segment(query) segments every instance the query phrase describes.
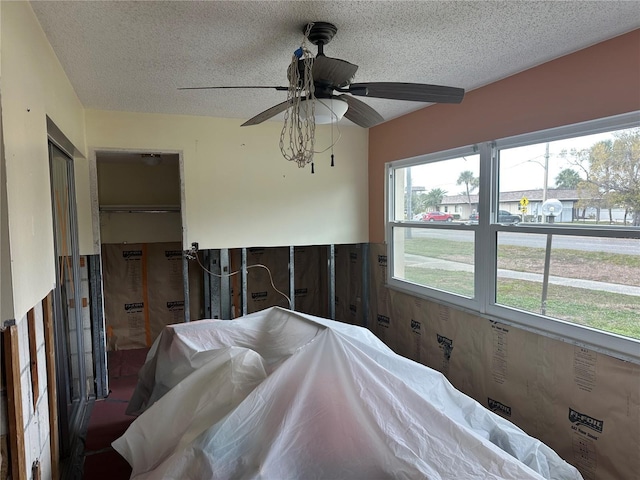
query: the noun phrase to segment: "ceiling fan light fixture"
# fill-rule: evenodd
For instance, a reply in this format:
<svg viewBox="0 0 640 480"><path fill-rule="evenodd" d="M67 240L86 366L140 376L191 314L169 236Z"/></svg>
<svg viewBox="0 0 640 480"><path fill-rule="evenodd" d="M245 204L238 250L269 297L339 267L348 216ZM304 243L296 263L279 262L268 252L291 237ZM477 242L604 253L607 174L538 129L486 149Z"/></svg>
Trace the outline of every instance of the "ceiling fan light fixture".
<svg viewBox="0 0 640 480"><path fill-rule="evenodd" d="M141 158L144 164L148 166L155 166L159 165L161 160L161 155L159 154L153 153L149 153L147 154L141 154Z"/></svg>
<svg viewBox="0 0 640 480"><path fill-rule="evenodd" d="M337 99L326 99L324 98L320 99L316 98L315 101L314 114L315 124L328 124L340 121L348 110L348 105L345 101ZM301 106L300 111L300 117L306 120L307 110L309 110Z"/></svg>

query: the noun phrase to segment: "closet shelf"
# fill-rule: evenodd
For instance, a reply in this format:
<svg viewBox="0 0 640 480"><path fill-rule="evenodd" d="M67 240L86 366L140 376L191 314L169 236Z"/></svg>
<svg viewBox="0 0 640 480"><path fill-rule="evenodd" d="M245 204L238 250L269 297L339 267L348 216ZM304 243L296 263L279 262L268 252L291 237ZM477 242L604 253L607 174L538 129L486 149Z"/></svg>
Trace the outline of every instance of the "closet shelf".
<svg viewBox="0 0 640 480"><path fill-rule="evenodd" d="M180 212L180 205L102 205L98 208L100 212L109 213L171 213Z"/></svg>

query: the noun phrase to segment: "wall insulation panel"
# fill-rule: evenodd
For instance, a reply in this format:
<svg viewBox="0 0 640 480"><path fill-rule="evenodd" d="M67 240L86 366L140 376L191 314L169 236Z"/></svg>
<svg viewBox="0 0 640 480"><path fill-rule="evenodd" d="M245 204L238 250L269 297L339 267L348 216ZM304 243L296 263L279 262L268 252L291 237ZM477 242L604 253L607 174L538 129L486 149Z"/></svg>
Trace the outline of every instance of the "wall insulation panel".
<svg viewBox="0 0 640 480"><path fill-rule="evenodd" d="M247 248L247 304L248 314L274 306L289 308L288 300L274 290L267 270L256 265L263 265L269 268L275 286L290 297L290 247ZM328 307L328 299L327 246L294 247L294 289L295 311L326 316ZM242 290L241 275L237 274L232 277L232 300L235 316L240 315ZM239 271L242 267L242 249L232 249L230 255L232 272Z"/></svg>
<svg viewBox="0 0 640 480"><path fill-rule="evenodd" d="M247 248L247 303L248 313L259 311L270 306L280 306L289 309L289 304L286 298L275 290L271 284L271 280L277 289L289 296L289 247L263 248ZM256 265L263 265L270 270L260 267Z"/></svg>
<svg viewBox="0 0 640 480"><path fill-rule="evenodd" d="M184 320L183 260L180 242L165 243L121 244L106 244L102 245L105 318L108 350L113 350L149 347L163 328L168 324L179 323ZM197 318L201 309L200 301L202 285L200 272L194 268L190 270L189 287L192 310ZM200 294L191 295L192 288Z"/></svg>
<svg viewBox="0 0 640 480"><path fill-rule="evenodd" d="M579 469L586 480L618 478L636 478L640 465L638 446L640 442L640 366L592 351L393 290L386 288L386 245L373 243L370 248L371 274L369 324L372 331L398 353L444 373L454 386L549 445L567 461ZM337 277L346 274L339 270Z"/></svg>
<svg viewBox="0 0 640 480"><path fill-rule="evenodd" d="M295 309L296 311L318 316L326 317L328 313L328 289L327 254L327 246L305 246L303 247L294 247L294 253Z"/></svg>
<svg viewBox="0 0 640 480"><path fill-rule="evenodd" d="M335 298L335 318L340 321L356 325L363 326L362 301L362 247L358 244L335 245L335 262L336 268L335 289L336 293Z"/></svg>

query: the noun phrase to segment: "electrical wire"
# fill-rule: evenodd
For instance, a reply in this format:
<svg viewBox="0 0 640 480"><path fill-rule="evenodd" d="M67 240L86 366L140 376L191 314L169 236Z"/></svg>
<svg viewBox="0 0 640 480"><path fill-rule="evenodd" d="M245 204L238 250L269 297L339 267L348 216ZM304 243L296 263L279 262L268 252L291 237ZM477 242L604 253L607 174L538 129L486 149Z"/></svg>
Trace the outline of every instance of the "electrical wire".
<svg viewBox="0 0 640 480"><path fill-rule="evenodd" d="M331 130L332 137L332 141L330 145L324 149L322 150L314 150L313 154L320 154L325 152L333 148L340 140L342 136L342 132L341 132L337 121L335 122L332 121L332 126L331 124L332 132ZM334 125L338 135L337 139L333 142L333 129ZM337 118L337 116L333 110L329 107L328 107L332 114L332 119L333 117Z"/></svg>
<svg viewBox="0 0 640 480"><path fill-rule="evenodd" d="M218 274L211 271L204 267L199 258L196 251L191 250L185 255L190 259L195 259L200 267L206 272L210 274L219 278L230 277L237 274L241 272L241 270L226 274ZM271 285L274 290L281 295L287 300L290 310L292 310L292 302L289 296L288 296L277 288L274 283L271 271L268 267L262 264L247 265L246 268L248 270L252 268L264 268L268 273Z"/></svg>

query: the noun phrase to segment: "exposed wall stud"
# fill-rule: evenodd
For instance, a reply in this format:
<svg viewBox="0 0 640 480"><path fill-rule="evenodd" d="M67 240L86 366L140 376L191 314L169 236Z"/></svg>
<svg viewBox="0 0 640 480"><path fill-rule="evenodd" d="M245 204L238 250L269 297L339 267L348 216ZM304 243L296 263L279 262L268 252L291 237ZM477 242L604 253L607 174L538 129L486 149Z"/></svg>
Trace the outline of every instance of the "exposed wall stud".
<svg viewBox="0 0 640 480"><path fill-rule="evenodd" d="M20 374L19 353L18 332L16 324L6 327L3 336L4 355L7 392L7 403L9 438L10 460L11 464L12 478L16 480L27 480L26 467L24 425L22 405L22 395Z"/></svg>
<svg viewBox="0 0 640 480"><path fill-rule="evenodd" d="M328 245L328 298L328 310L330 319L335 320L335 293L336 295L335 286L335 244Z"/></svg>
<svg viewBox="0 0 640 480"><path fill-rule="evenodd" d="M40 464L39 460L35 460L32 465L32 472L31 479L34 480L41 480L41 473Z"/></svg>
<svg viewBox="0 0 640 480"><path fill-rule="evenodd" d="M57 393L55 353L54 324L52 298L51 292L42 302L44 327L47 383L49 414L50 445L51 457L51 466L52 480L58 480L59 476L59 438Z"/></svg>
<svg viewBox="0 0 640 480"><path fill-rule="evenodd" d="M289 248L289 288L290 306L289 308L293 311L295 311L295 247L291 246Z"/></svg>
<svg viewBox="0 0 640 480"><path fill-rule="evenodd" d="M247 249L242 247L242 264L241 268L242 282L242 308L241 315L246 315L248 312L247 302L248 288L248 283L247 260Z"/></svg>
<svg viewBox="0 0 640 480"><path fill-rule="evenodd" d="M106 358L106 346L103 301L102 279L101 266L101 259L99 255L90 255L88 258L89 262L88 266L89 270L89 287L91 318L91 327L95 373L96 393L96 398L104 398L109 394Z"/></svg>
<svg viewBox="0 0 640 480"><path fill-rule="evenodd" d="M362 266L362 290L361 294L362 300L361 304L362 306L362 326L366 328L368 327L369 313L369 300L370 264L369 253L370 247L368 243L361 244Z"/></svg>
<svg viewBox="0 0 640 480"><path fill-rule="evenodd" d="M33 411L35 412L39 395L39 384L37 358L37 350L36 325L35 312L33 308L27 312L28 339L29 343L29 358L31 379Z"/></svg>
<svg viewBox="0 0 640 480"><path fill-rule="evenodd" d="M214 308L215 304L214 283L216 277L203 270L202 274L203 276L203 290L204 312L204 318L219 318L216 313L212 313L217 310ZM202 250L202 262L206 269L213 273L216 264L215 253L213 250L206 250Z"/></svg>
<svg viewBox="0 0 640 480"><path fill-rule="evenodd" d="M190 322L190 307L189 284L189 261L186 255L184 253L182 257L183 265L183 276L184 298L184 322ZM194 254L198 256L198 251Z"/></svg>
<svg viewBox="0 0 640 480"><path fill-rule="evenodd" d="M223 275L220 279L220 317L223 319L231 319L231 277L229 276L230 270L230 264L229 249L220 249L219 273Z"/></svg>

